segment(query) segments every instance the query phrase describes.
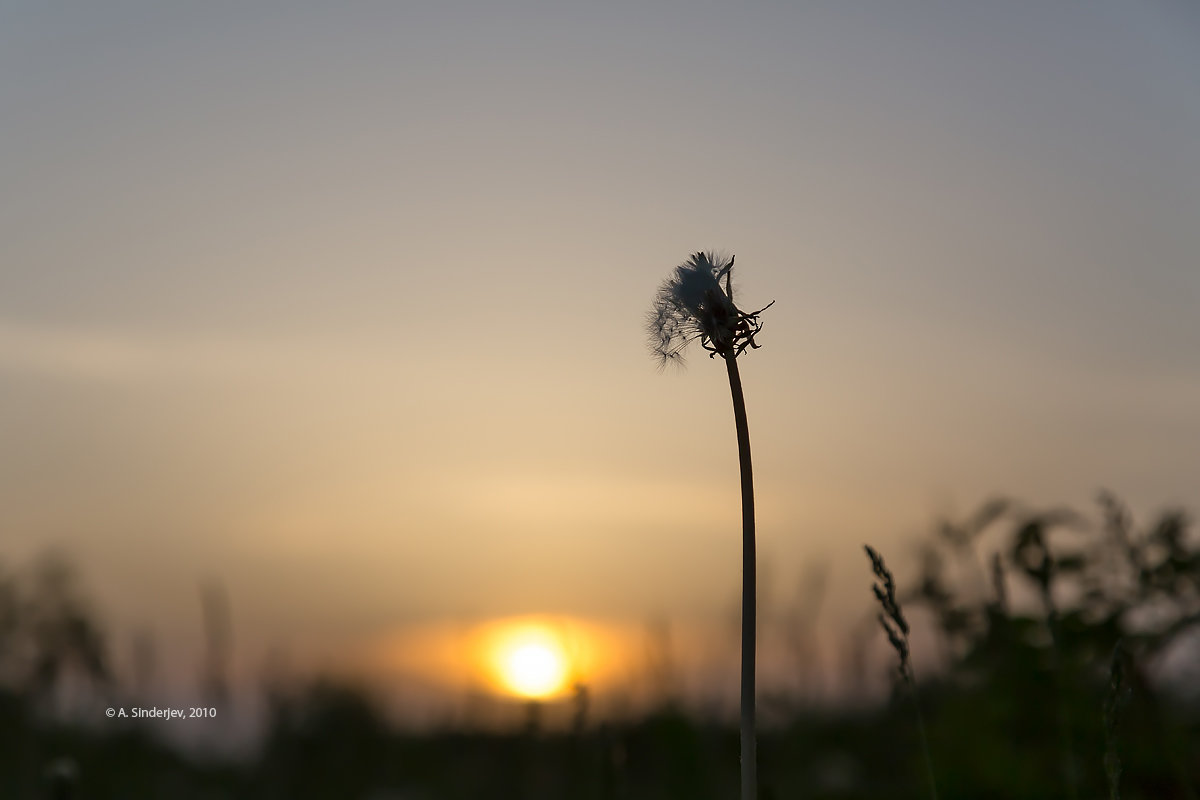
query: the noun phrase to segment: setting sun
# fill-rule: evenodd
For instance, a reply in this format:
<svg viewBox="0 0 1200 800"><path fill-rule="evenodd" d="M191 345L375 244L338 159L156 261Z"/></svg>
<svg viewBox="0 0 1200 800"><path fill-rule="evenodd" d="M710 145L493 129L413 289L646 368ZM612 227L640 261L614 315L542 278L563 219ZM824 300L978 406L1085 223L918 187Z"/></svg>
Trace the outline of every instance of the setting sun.
<svg viewBox="0 0 1200 800"><path fill-rule="evenodd" d="M504 680L515 693L532 698L544 697L556 693L565 685L566 665L561 653L541 643L531 643L518 647L509 654L504 665Z"/></svg>
<svg viewBox="0 0 1200 800"><path fill-rule="evenodd" d="M565 690L571 670L561 638L546 625L528 624L510 628L497 637L493 646L493 661L499 681L505 690L520 696L533 699L549 698Z"/></svg>
<svg viewBox="0 0 1200 800"><path fill-rule="evenodd" d="M503 693L530 699L548 699L562 694L571 683L581 678L581 664L578 644L562 625L556 625L538 618L499 622L492 627L485 639L485 649L491 681L495 687Z"/></svg>
<svg viewBox="0 0 1200 800"><path fill-rule="evenodd" d="M413 682L458 696L465 687L500 699L555 700L566 697L578 683L602 695L628 682L644 646L644 632L638 627L556 615L530 615L482 620L469 627L444 623L398 630L383 637L348 659L348 670L362 669L384 681L400 677L403 684Z"/></svg>

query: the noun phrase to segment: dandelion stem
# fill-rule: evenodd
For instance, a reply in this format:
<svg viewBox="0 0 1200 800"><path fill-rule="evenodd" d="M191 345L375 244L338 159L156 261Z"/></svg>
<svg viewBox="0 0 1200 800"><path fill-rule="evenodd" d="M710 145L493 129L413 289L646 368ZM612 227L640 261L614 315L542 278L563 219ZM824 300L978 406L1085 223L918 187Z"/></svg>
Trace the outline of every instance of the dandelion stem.
<svg viewBox="0 0 1200 800"><path fill-rule="evenodd" d="M743 529L743 567L741 625L741 800L757 800L757 768L755 722L756 691L755 683L756 633L756 545L752 462L745 401L736 356L730 352L724 356L728 372L733 404L739 454Z"/></svg>
<svg viewBox="0 0 1200 800"><path fill-rule="evenodd" d="M661 364L681 363L683 348L697 339L712 359L719 355L726 361L732 397L739 453L743 523L743 563L741 629L741 800L757 800L757 768L755 726L756 559L752 464L745 401L736 359L749 348L758 349L755 337L762 329L761 312L745 313L734 304L731 274L734 258L725 259L712 253L696 252L661 286L647 320L651 349ZM724 276L725 289L719 284Z"/></svg>

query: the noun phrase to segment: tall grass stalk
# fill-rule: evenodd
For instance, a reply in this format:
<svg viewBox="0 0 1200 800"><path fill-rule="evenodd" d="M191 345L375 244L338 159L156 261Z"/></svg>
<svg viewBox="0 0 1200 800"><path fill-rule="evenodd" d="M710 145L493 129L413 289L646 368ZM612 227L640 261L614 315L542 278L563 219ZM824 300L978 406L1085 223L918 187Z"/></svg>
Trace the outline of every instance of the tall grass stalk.
<svg viewBox="0 0 1200 800"><path fill-rule="evenodd" d="M1106 749L1104 760L1105 771L1108 784L1110 800L1120 800L1120 793L1119 789L1122 766L1118 749L1118 736L1120 709L1128 690L1125 680L1124 656L1122 644L1119 640L1113 651L1110 665L1109 690L1103 705L1103 718Z"/></svg>
<svg viewBox="0 0 1200 800"><path fill-rule="evenodd" d="M732 398L739 455L743 532L741 639L740 733L741 747L741 800L757 799L756 706L755 668L756 640L756 546L752 462L745 401L736 358L747 350L760 347L754 339L763 327L758 315L773 303L755 312L745 313L734 304L731 274L735 259L697 251L658 289L647 323L651 349L662 367L669 363L682 363L683 350L696 339L711 357L721 356L726 364Z"/></svg>
<svg viewBox="0 0 1200 800"><path fill-rule="evenodd" d="M878 619L899 659L898 673L906 687L913 703L918 732L932 800L939 800L933 764L910 657L909 626L895 595L895 582L881 555L869 545L863 546L871 562L874 574L880 582L872 585L873 592L882 609Z"/></svg>

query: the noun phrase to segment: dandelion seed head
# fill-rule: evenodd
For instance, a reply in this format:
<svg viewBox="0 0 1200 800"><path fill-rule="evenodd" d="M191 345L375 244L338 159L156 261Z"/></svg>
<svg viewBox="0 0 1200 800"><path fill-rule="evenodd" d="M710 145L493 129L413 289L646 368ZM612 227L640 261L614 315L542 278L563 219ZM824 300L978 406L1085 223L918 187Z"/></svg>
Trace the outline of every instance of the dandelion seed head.
<svg viewBox="0 0 1200 800"><path fill-rule="evenodd" d="M720 280L726 276L732 265L732 259L712 253L698 252L691 257L688 262L676 268L674 277L669 283L677 301L692 314L699 317L709 310L719 307L732 308L732 302L721 287Z"/></svg>
<svg viewBox="0 0 1200 800"><path fill-rule="evenodd" d="M762 328L756 312L749 314L741 311L733 302L730 275L735 257L711 252L696 252L684 264L677 266L671 275L660 287L648 317L646 326L651 350L662 368L671 363L682 364L684 348L696 339L712 354L727 358L739 355L748 347L757 347L753 336Z"/></svg>

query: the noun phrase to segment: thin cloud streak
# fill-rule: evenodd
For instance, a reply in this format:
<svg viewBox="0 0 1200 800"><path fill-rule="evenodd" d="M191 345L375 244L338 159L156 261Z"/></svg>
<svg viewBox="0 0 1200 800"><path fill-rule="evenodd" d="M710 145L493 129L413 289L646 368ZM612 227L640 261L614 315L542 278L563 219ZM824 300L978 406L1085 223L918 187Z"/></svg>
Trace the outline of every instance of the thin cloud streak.
<svg viewBox="0 0 1200 800"><path fill-rule="evenodd" d="M122 332L109 329L42 325L0 321L0 372L14 377L33 375L68 380L114 382L193 379L213 380L354 371L373 372L395 368L396 354L384 346L351 341L339 346L337 342L269 339L247 336L165 333L155 334Z"/></svg>

